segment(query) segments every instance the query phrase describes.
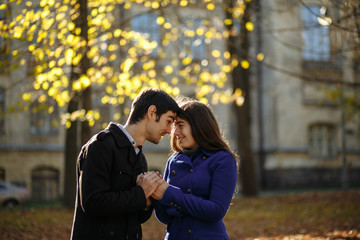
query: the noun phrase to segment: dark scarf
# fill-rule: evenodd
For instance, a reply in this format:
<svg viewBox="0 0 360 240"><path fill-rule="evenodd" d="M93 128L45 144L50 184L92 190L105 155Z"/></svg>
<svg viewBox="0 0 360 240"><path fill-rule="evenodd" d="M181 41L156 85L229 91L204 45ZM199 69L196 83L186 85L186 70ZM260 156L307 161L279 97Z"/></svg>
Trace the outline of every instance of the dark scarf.
<svg viewBox="0 0 360 240"><path fill-rule="evenodd" d="M199 150L199 148L187 149L183 148L185 149L182 149L183 153L189 157L194 154Z"/></svg>

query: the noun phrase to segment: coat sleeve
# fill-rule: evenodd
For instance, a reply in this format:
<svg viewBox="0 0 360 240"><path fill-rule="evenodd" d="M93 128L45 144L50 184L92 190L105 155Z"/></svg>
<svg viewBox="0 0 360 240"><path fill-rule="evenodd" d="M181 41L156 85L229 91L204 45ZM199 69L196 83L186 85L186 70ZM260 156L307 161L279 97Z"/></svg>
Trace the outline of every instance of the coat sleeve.
<svg viewBox="0 0 360 240"><path fill-rule="evenodd" d="M138 212L144 210L146 206L146 199L143 189L139 186L135 186L123 191L113 192L111 186L111 168L113 153L112 154L114 143L107 141L94 141L88 145L88 146L80 158L80 174L78 182L80 191L79 192L79 198L81 206L84 212L96 215L115 215Z"/></svg>
<svg viewBox="0 0 360 240"><path fill-rule="evenodd" d="M148 209L140 212L138 216L138 223L141 224L145 223L151 216L153 211L153 206L152 206Z"/></svg>
<svg viewBox="0 0 360 240"><path fill-rule="evenodd" d="M235 189L237 178L237 173L236 160L229 154L226 155L217 161L212 177L210 195L209 199L205 199L191 194L183 193L181 189L175 186L170 185L166 191L161 202L164 205L175 208L180 212L186 215L190 215L205 221L214 222L221 220L225 215L229 207Z"/></svg>

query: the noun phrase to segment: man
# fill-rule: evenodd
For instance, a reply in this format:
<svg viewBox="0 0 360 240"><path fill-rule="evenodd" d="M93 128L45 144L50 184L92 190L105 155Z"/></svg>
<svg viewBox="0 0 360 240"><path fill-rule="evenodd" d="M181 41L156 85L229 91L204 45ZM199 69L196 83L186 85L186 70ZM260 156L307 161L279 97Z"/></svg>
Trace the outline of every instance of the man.
<svg viewBox="0 0 360 240"><path fill-rule="evenodd" d="M110 123L106 129L93 136L82 148L77 161L77 191L74 216L74 221L71 236L72 240L142 239L141 224L150 218L153 209L149 198L155 190L164 181L154 172L147 172L147 163L141 147L146 140L157 144L163 136L171 133L171 126L174 121L178 107L177 103L167 94L163 91L155 89L149 89L141 92L133 102L129 117L125 125Z"/></svg>

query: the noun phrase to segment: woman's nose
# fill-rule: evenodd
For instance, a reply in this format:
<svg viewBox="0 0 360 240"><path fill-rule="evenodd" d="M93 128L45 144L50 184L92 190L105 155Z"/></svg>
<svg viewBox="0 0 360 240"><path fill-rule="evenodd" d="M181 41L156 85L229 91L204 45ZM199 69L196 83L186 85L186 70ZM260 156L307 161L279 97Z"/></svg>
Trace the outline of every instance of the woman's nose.
<svg viewBox="0 0 360 240"><path fill-rule="evenodd" d="M178 127L175 126L173 130L175 136L177 136L179 133Z"/></svg>

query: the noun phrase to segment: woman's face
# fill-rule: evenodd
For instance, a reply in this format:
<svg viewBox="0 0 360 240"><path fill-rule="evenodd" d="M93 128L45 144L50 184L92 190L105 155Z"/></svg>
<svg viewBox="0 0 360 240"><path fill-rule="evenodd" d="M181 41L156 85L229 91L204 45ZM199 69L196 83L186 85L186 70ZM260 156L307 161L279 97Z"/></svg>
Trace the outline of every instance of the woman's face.
<svg viewBox="0 0 360 240"><path fill-rule="evenodd" d="M189 122L179 117L176 117L176 119L174 129L174 134L178 141L181 148L190 149L195 148L199 147L198 146L197 142L195 141L192 135L191 124L190 126Z"/></svg>

